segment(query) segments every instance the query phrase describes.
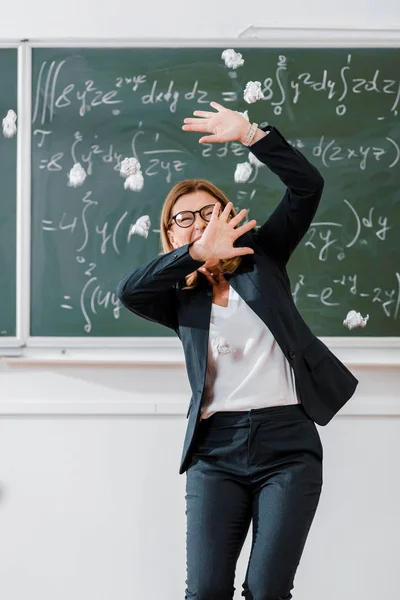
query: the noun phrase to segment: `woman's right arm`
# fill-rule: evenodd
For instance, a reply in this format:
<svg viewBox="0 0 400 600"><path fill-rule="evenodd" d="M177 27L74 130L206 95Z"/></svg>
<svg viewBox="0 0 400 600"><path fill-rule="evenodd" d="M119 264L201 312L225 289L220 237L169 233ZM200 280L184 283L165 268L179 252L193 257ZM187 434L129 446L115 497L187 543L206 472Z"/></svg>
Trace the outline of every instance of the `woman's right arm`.
<svg viewBox="0 0 400 600"><path fill-rule="evenodd" d="M117 294L122 304L132 312L143 318L159 323L177 331L178 325L175 287L177 283L199 268L205 262L196 260L189 253L190 244L158 257L149 263L138 268L120 282L117 287Z"/></svg>

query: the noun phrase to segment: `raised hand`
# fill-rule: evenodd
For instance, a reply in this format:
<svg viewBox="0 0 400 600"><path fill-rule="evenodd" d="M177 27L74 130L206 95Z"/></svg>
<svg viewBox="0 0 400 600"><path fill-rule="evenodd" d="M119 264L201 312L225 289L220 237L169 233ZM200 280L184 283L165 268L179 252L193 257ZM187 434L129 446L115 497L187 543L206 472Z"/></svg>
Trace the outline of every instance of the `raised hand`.
<svg viewBox="0 0 400 600"><path fill-rule="evenodd" d="M211 219L200 238L196 240L190 249L190 253L193 259L201 261L207 261L214 259L222 260L254 253L253 249L246 247L235 247L233 245L237 238L255 227L256 223L254 219L240 226L237 225L244 219L248 211L244 208L234 217L230 219L229 216L233 206L230 201L219 216L221 205L217 202L214 207Z"/></svg>
<svg viewBox="0 0 400 600"><path fill-rule="evenodd" d="M182 130L189 131L210 133L211 135L201 137L198 143L212 142L225 142L237 140L244 141L247 133L249 131L250 125L247 119L235 111L226 108L215 102L211 102L210 106L218 112L204 111L197 110L193 112L194 118L185 118Z"/></svg>

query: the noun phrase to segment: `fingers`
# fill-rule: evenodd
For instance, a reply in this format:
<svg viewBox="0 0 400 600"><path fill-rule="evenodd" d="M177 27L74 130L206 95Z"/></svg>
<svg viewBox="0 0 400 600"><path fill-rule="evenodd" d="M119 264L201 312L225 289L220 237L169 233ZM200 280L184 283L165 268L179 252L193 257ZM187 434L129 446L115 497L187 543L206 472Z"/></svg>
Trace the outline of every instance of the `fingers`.
<svg viewBox="0 0 400 600"><path fill-rule="evenodd" d="M208 269L203 266L198 269L206 278L211 285L216 285L217 282L215 277Z"/></svg>
<svg viewBox="0 0 400 600"><path fill-rule="evenodd" d="M222 205L218 202L215 203L210 221L210 222L215 220L218 218L221 206Z"/></svg>
<svg viewBox="0 0 400 600"><path fill-rule="evenodd" d="M246 209L242 209L238 214L231 219L230 223L235 227L243 220L248 213L248 210Z"/></svg>
<svg viewBox="0 0 400 600"><path fill-rule="evenodd" d="M203 132L208 132L209 128L206 122L199 122L195 121L192 123L183 125L182 128L184 131Z"/></svg>
<svg viewBox="0 0 400 600"><path fill-rule="evenodd" d="M248 209L242 209L239 213L230 220L229 223L235 230L236 238L251 230L257 225L257 221L253 219L239 227L235 228L243 219L248 213ZM220 215L221 204L218 201L214 206L211 221L213 221L217 219L223 223L227 223L233 207L233 203L229 201Z"/></svg>
<svg viewBox="0 0 400 600"><path fill-rule="evenodd" d="M220 216L220 221L225 222L227 222L229 216L233 207L233 203L232 202L228 202Z"/></svg>
<svg viewBox="0 0 400 600"><path fill-rule="evenodd" d="M199 118L201 117L195 118L190 117L188 118L184 118L184 123L187 124L193 124L202 123L206 124L209 120L210 119L204 118Z"/></svg>
<svg viewBox="0 0 400 600"><path fill-rule="evenodd" d="M226 110L224 106L221 105L216 102L212 101L211 103L210 101L210 105L214 108L219 112L225 110Z"/></svg>
<svg viewBox="0 0 400 600"><path fill-rule="evenodd" d="M254 254L254 250L252 248L246 247L240 247L236 248L233 248L232 255L232 257L241 256L250 254Z"/></svg>
<svg viewBox="0 0 400 600"><path fill-rule="evenodd" d="M221 140L219 136L215 134L213 135L200 137L199 142L200 144L205 143L213 143L220 142Z"/></svg>
<svg viewBox="0 0 400 600"><path fill-rule="evenodd" d="M237 237L241 237L240 236L254 228L258 222L254 219L250 221L241 226L234 230L237 235Z"/></svg>
<svg viewBox="0 0 400 600"><path fill-rule="evenodd" d="M185 118L184 121L185 124L181 127L185 131L199 132L206 133L210 133L210 125L209 120L205 119L197 118ZM205 136L199 139L199 143L212 142L210 143L220 142L221 140L219 136L215 132L211 135Z"/></svg>
<svg viewBox="0 0 400 600"><path fill-rule="evenodd" d="M205 111L197 110L193 112L193 116L194 115L198 117L210 118L216 114L215 112L211 112Z"/></svg>
<svg viewBox="0 0 400 600"><path fill-rule="evenodd" d="M209 118L215 115L216 113L214 112L197 110L193 112L194 115L202 117ZM223 110L227 110L224 107L216 102L213 101L209 104L219 112Z"/></svg>

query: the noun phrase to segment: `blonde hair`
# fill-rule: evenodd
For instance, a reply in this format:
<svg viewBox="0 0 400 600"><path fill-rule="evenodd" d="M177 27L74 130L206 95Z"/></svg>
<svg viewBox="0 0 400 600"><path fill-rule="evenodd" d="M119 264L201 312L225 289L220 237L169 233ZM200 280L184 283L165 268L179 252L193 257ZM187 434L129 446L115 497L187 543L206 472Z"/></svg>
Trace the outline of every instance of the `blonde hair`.
<svg viewBox="0 0 400 600"><path fill-rule="evenodd" d="M193 193L200 190L207 192L211 195L222 205L222 209L227 205L229 201L225 194L219 188L209 181L202 179L190 179L178 182L170 191L164 201L161 214L160 225L160 230L162 250L167 253L174 249L168 235L173 208L177 200L183 195ZM241 262L241 257L235 257L221 261L221 265L222 273L233 272L237 269ZM199 282L199 273L196 271L186 276L185 280L186 286L182 289L191 289L197 286ZM231 213L232 217L237 213L232 209Z"/></svg>

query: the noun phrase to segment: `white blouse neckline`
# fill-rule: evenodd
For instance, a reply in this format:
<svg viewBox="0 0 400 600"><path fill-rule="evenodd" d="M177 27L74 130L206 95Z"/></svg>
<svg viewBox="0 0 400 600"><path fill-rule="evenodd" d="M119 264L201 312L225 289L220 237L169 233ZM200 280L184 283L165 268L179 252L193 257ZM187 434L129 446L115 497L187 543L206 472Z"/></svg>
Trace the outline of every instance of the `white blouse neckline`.
<svg viewBox="0 0 400 600"><path fill-rule="evenodd" d="M236 293L232 286L229 286L228 302L228 306L223 306L213 303L212 304L212 313L214 316L226 318L235 312L241 299Z"/></svg>

